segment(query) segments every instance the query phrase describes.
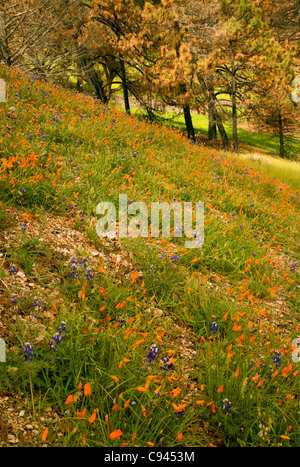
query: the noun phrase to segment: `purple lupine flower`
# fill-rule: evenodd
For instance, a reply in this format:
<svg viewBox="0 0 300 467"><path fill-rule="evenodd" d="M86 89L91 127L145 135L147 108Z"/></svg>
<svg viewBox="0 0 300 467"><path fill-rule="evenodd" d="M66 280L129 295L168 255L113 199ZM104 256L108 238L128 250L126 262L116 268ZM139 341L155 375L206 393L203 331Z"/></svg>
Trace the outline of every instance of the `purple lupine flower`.
<svg viewBox="0 0 300 467"><path fill-rule="evenodd" d="M213 332L211 333L213 334L217 333L217 327L218 327L216 322L212 322L210 327L209 332Z"/></svg>
<svg viewBox="0 0 300 467"><path fill-rule="evenodd" d="M174 368L174 364L172 363L168 363L173 359L170 357L164 357L163 359L162 357L163 366L161 366L161 368L167 371L173 370Z"/></svg>
<svg viewBox="0 0 300 467"><path fill-rule="evenodd" d="M222 401L223 404L222 408L222 412L225 413L229 414L230 412L230 408L232 407L232 403L226 398Z"/></svg>
<svg viewBox="0 0 300 467"><path fill-rule="evenodd" d="M186 407L185 407L179 411L175 412L175 416L179 417L177 418L183 417L185 413Z"/></svg>
<svg viewBox="0 0 300 467"><path fill-rule="evenodd" d="M50 350L58 351L58 347L57 344L59 344L62 342L63 338L62 334L63 332L67 332L66 323L67 322L61 321L61 326L57 327L57 329L59 332L54 334L50 340L48 344L50 348Z"/></svg>
<svg viewBox="0 0 300 467"><path fill-rule="evenodd" d="M16 297L16 294L13 294L12 297L11 304L15 304L14 305L18 303L18 301Z"/></svg>
<svg viewBox="0 0 300 467"><path fill-rule="evenodd" d="M88 280L94 279L93 278L93 273L92 275L91 270L92 269L88 268L86 273L85 276L87 279Z"/></svg>
<svg viewBox="0 0 300 467"><path fill-rule="evenodd" d="M281 353L279 351L275 350L274 349L275 356L272 357L272 358L274 362L274 364L275 362L277 366L281 366L281 357L280 359Z"/></svg>
<svg viewBox="0 0 300 467"><path fill-rule="evenodd" d="M59 327L57 327L57 330L60 332L58 333L67 332L66 323L67 322L61 321L61 326Z"/></svg>
<svg viewBox="0 0 300 467"><path fill-rule="evenodd" d="M153 363L156 359L157 361L157 355L159 351L159 350L154 343L148 350L148 352L146 356L146 358L148 361L148 363Z"/></svg>
<svg viewBox="0 0 300 467"><path fill-rule="evenodd" d="M8 270L9 274L17 274L18 272L18 268L13 264L9 270L9 272Z"/></svg>
<svg viewBox="0 0 300 467"><path fill-rule="evenodd" d="M24 350L22 350L22 352L24 356L24 361L31 361L35 354L33 351L33 347L28 341L26 344L25 342Z"/></svg>
<svg viewBox="0 0 300 467"><path fill-rule="evenodd" d="M88 258L83 258L80 262L81 265L86 268L87 266Z"/></svg>

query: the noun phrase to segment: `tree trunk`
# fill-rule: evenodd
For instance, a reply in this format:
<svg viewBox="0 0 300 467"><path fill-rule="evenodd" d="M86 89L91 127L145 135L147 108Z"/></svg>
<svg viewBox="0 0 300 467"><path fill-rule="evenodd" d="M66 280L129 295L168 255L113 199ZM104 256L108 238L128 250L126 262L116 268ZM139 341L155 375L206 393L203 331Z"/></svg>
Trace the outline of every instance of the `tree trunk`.
<svg viewBox="0 0 300 467"><path fill-rule="evenodd" d="M209 141L216 141L217 139L217 126L215 122L214 123L213 114L211 113L209 113L209 120L208 137Z"/></svg>
<svg viewBox="0 0 300 467"><path fill-rule="evenodd" d="M227 134L220 117L216 109L215 110L215 117L214 117L217 124L218 130L219 130L223 145L224 149L228 148L229 144L229 140Z"/></svg>
<svg viewBox="0 0 300 467"><path fill-rule="evenodd" d="M279 156L283 158L285 154L284 153L284 137L283 130L282 117L280 113L279 113L278 117L279 133L280 148L280 152Z"/></svg>
<svg viewBox="0 0 300 467"><path fill-rule="evenodd" d="M211 102L210 104L209 102L209 113L210 111L212 115L211 117L212 119L216 124L218 128L222 141L223 147L226 149L229 145L229 140L225 129L223 125L222 120L220 116L216 107L216 104L217 100L213 92L209 92L208 98L213 100L213 106ZM205 81L200 75L201 74L197 74L198 80L202 88L203 93L207 95L208 93L208 86Z"/></svg>
<svg viewBox="0 0 300 467"><path fill-rule="evenodd" d="M121 68L121 77L123 90L123 94L124 100L125 110L127 114L130 114L130 107L129 96L128 87L127 83L125 66L123 61L121 58L120 62Z"/></svg>
<svg viewBox="0 0 300 467"><path fill-rule="evenodd" d="M104 90L103 84L94 68L93 64L88 51L85 47L81 47L80 54L80 61L81 65L86 77L87 82L88 82L90 87L98 99L104 104L108 103L108 99Z"/></svg>
<svg viewBox="0 0 300 467"><path fill-rule="evenodd" d="M76 71L77 78L76 81L76 88L77 92L82 92L83 86L82 78L80 72L80 67L78 63L76 63L74 64Z"/></svg>
<svg viewBox="0 0 300 467"><path fill-rule="evenodd" d="M183 107L185 122L188 135L188 138L194 141L194 143L196 139L195 137L195 133L192 121L192 119L189 105L186 105Z"/></svg>
<svg viewBox="0 0 300 467"><path fill-rule="evenodd" d="M0 61L3 61L6 65L11 66L11 63L9 50L7 42L6 33L5 17L5 13L3 5L3 0L0 4Z"/></svg>
<svg viewBox="0 0 300 467"><path fill-rule="evenodd" d="M183 106L182 106L184 114L185 121L187 133L188 133L188 138L194 141L195 142L196 141L194 128L193 125L190 109L190 107L188 103L183 103ZM182 95L186 94L187 89L186 88L186 84L181 82L180 87L180 94Z"/></svg>
<svg viewBox="0 0 300 467"><path fill-rule="evenodd" d="M208 130L208 140L213 141L217 140L217 127L216 122L214 117L215 111L214 89L213 86L211 79L208 79L207 83L208 99L208 117L209 121Z"/></svg>
<svg viewBox="0 0 300 467"><path fill-rule="evenodd" d="M208 111L209 124L208 127L208 140L213 141L217 140L217 127L216 122L214 117L215 111L214 106L215 108L215 103L213 97L209 94Z"/></svg>
<svg viewBox="0 0 300 467"><path fill-rule="evenodd" d="M188 134L188 138L195 142L196 141L194 128L193 125L190 109L190 105L187 103L183 103L183 109L186 127L187 132ZM180 97L185 95L187 91L187 86L185 82L181 82L179 86L180 92ZM180 42L178 42L175 46L176 54L178 59L180 56ZM180 29L179 24L176 20L174 26L176 33L178 33Z"/></svg>
<svg viewBox="0 0 300 467"><path fill-rule="evenodd" d="M77 77L76 86L77 93L78 91L79 93L82 92L83 85L82 84L82 79L79 77Z"/></svg>
<svg viewBox="0 0 300 467"><path fill-rule="evenodd" d="M235 152L239 151L238 150L238 146L237 127L237 111L236 90L236 78L235 74L234 57L233 53L231 50L232 79L232 88L231 92L232 108L232 123L233 143L233 147Z"/></svg>
<svg viewBox="0 0 300 467"><path fill-rule="evenodd" d="M234 73L232 76L232 123L233 143L234 151L237 152L238 150L237 128L237 112L236 93L236 79Z"/></svg>

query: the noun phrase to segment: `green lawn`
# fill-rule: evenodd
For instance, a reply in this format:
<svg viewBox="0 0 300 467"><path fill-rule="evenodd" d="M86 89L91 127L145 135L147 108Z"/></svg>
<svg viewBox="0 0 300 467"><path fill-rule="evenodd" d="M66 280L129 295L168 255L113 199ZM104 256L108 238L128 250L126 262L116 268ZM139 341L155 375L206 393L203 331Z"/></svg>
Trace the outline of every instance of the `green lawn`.
<svg viewBox="0 0 300 467"><path fill-rule="evenodd" d="M268 151L271 155L278 155L279 151L279 142L277 137L274 137L252 131L248 131L240 127L238 129L238 139L239 143L245 144L254 148L261 149L264 151ZM161 119L164 125L179 129L185 132L186 130L184 118L183 114L177 114L171 111L167 111L160 115ZM192 117L194 127L196 134L199 133L208 137L208 115L193 114ZM224 124L229 139L232 140L232 128L230 122ZM131 111L133 115L140 115L144 113L133 105ZM119 104L116 105L122 112L123 106ZM218 137L219 139L220 137L219 131L217 129ZM295 158L295 154L293 153L291 158Z"/></svg>
<svg viewBox="0 0 300 467"><path fill-rule="evenodd" d="M277 154L279 149L279 144L276 138L269 137L258 133L248 131L242 128L238 128L238 142L261 149L270 151L271 154ZM192 117L194 128L196 133L200 133L207 136L208 134L208 116L205 115L193 114ZM176 128L180 128L182 131L186 131L185 128L184 116L180 115L173 120L172 121L171 125ZM232 129L230 123L224 124L229 139L232 140ZM168 119L172 119L175 115L171 112L165 112L164 116ZM219 130L218 132L218 137L220 138ZM165 124L168 124L167 120Z"/></svg>

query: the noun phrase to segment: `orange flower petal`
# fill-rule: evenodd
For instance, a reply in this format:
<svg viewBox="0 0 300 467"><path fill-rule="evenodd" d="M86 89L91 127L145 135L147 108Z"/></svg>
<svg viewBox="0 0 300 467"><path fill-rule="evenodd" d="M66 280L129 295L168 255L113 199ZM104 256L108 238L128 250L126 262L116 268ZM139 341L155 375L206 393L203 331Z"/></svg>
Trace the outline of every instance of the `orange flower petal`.
<svg viewBox="0 0 300 467"><path fill-rule="evenodd" d="M131 274L131 278L132 282L137 279L139 274L137 273L139 272L136 272Z"/></svg>
<svg viewBox="0 0 300 467"><path fill-rule="evenodd" d="M176 388L172 390L173 394L173 397L176 397L180 394L181 390L180 388Z"/></svg>
<svg viewBox="0 0 300 467"><path fill-rule="evenodd" d="M67 405L71 404L74 400L73 397L73 395L69 395L66 400L65 403Z"/></svg>
<svg viewBox="0 0 300 467"><path fill-rule="evenodd" d="M89 421L89 422L91 425L94 421L96 417L97 408L96 410L95 408L94 411L92 415L91 416L88 421Z"/></svg>
<svg viewBox="0 0 300 467"><path fill-rule="evenodd" d="M85 417L86 409L85 407L82 412L77 412L78 417L80 418L84 418Z"/></svg>
<svg viewBox="0 0 300 467"><path fill-rule="evenodd" d="M259 379L261 375L259 374L255 376L251 379L254 381L255 381Z"/></svg>
<svg viewBox="0 0 300 467"><path fill-rule="evenodd" d="M123 434L121 430L119 428L118 430L114 430L113 432L109 434L109 438L112 440L117 439L115 438L120 438L122 435Z"/></svg>
<svg viewBox="0 0 300 467"><path fill-rule="evenodd" d="M84 392L85 396L91 395L91 385L90 383L86 383L84 387Z"/></svg>
<svg viewBox="0 0 300 467"><path fill-rule="evenodd" d="M48 428L46 427L43 433L41 438L43 442L44 441L45 441L47 437L48 433Z"/></svg>
<svg viewBox="0 0 300 467"><path fill-rule="evenodd" d="M137 386L137 390L140 392L147 392L148 389L145 387L140 387L142 386L138 387Z"/></svg>

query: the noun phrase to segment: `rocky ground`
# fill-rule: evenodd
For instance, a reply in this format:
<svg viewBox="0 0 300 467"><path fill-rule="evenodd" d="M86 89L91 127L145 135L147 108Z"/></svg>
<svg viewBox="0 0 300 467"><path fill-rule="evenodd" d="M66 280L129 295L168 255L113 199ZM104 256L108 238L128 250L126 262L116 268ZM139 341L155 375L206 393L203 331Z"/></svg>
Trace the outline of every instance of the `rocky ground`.
<svg viewBox="0 0 300 467"><path fill-rule="evenodd" d="M47 264L38 271L34 271L30 277L20 269L16 275L10 276L8 272L11 265L10 256L12 245L18 246L26 234L26 239L35 238L51 248L53 262L56 253L61 258L65 258L66 265L81 249L89 259L89 266L94 270L98 270L101 264L105 273L110 271L123 277L129 276L136 270L131 261L129 253L123 250L117 239L105 240L95 246L89 239L83 229L79 230L74 227L74 223L67 218L60 216L45 215L33 217L25 212L12 212L11 216L15 227L0 232L0 264L2 269L6 274L0 276L0 337L6 341L6 353L10 351L16 344L11 333L11 325L16 323L16 318L28 325L28 317L25 310L18 310L11 302L11 297L14 290L18 289L18 298L30 294L34 300L41 300L45 295L54 307L60 306L64 299L60 296L59 288L54 285L59 284L59 276L52 272L47 271ZM0 447L12 446L17 447L40 445L47 446L47 442L41 443L41 439L46 427L55 425L57 445L64 436L64 423L61 414L56 413L51 407L41 408L35 408L36 414L32 411L30 402L24 393L8 393L0 388ZM182 363L181 368L182 374L188 379L191 370L194 356L194 335L170 317L165 318L163 311L155 307L144 308L159 324L160 319L172 321L172 346L177 348ZM32 320L30 326L38 327L35 333L35 344L44 339L44 326L39 322ZM0 371L7 371L6 363L0 362ZM43 276L48 286L41 286L39 279ZM20 227L26 223L26 233L20 233ZM44 311L45 318L51 318L51 311ZM91 223L96 221L92 218ZM141 277L141 272L137 271Z"/></svg>

